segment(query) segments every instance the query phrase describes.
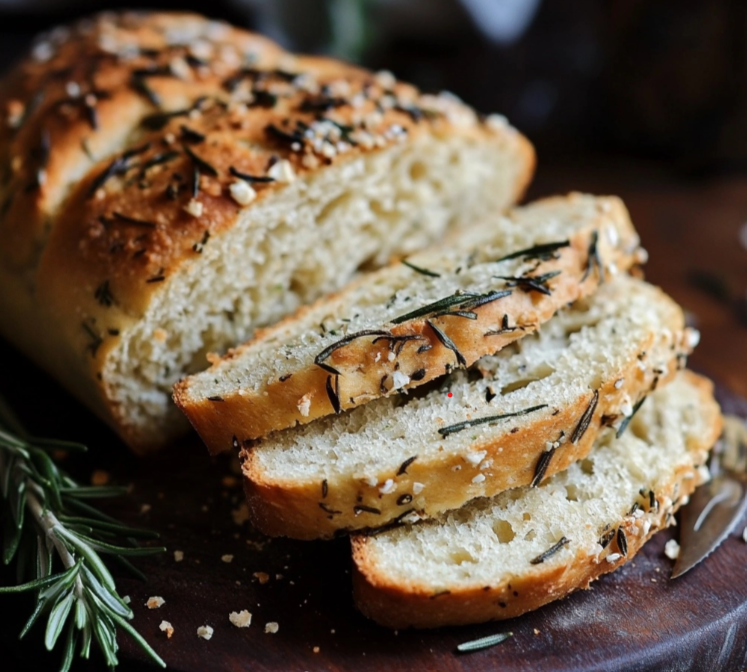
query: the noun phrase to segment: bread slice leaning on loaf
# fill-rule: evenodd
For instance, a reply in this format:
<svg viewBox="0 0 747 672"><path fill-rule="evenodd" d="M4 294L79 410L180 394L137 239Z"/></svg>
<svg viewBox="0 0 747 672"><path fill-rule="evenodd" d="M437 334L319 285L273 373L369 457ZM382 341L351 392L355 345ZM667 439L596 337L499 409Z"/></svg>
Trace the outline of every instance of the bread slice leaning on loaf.
<svg viewBox="0 0 747 672"><path fill-rule="evenodd" d="M537 483L586 455L597 437L607 427L619 432L649 392L667 383L684 364L698 333L686 329L681 308L659 289L626 275L619 275L588 298L558 312L538 333L525 337L492 356L483 357L470 369L456 371L429 389L378 400L339 416L328 417L303 427L275 433L242 452L244 484L254 524L266 533L301 538L329 537L343 530L381 527L392 522L430 517L480 496L491 496L509 488Z"/></svg>
<svg viewBox="0 0 747 672"><path fill-rule="evenodd" d="M707 474L701 467L720 432L721 419L710 381L685 371L670 385L651 394L619 440L611 433L603 435L588 457L557 474L538 488L517 488L492 499L481 499L429 522L394 529L375 536L353 537L354 595L359 610L379 623L391 627L429 627L473 623L516 616L564 596L630 560L656 531L671 524L674 513Z"/></svg>
<svg viewBox="0 0 747 672"><path fill-rule="evenodd" d="M302 305L343 286L360 269L378 266L430 244L446 232L507 208L522 194L534 168L531 144L498 116L481 118L451 95L427 96L388 73L374 73L327 58L294 56L260 36L197 15L129 12L102 14L40 37L30 55L0 83L0 159L5 177L0 188L0 332L57 377L104 418L138 451L158 446L189 427L171 401L171 385L186 374L204 368L206 352L222 352Z"/></svg>
<svg viewBox="0 0 747 672"><path fill-rule="evenodd" d="M561 307L593 292L603 280L641 260L638 237L622 202L618 198L576 194L550 198L510 211L505 217L497 215L437 246L363 278L342 291L300 311L214 363L208 370L189 377L175 386L175 399L212 452L239 446L272 431L308 423L317 418L346 410L402 390L414 388L461 366L466 366L537 329Z"/></svg>

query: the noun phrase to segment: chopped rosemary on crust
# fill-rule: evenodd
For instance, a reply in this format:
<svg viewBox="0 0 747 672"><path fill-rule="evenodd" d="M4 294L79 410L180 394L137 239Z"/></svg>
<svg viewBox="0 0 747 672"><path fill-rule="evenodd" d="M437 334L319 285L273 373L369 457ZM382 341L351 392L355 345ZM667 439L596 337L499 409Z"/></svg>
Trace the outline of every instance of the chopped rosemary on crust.
<svg viewBox="0 0 747 672"><path fill-rule="evenodd" d="M418 455L414 455L403 462L400 466L397 472L397 476L403 475L407 473L407 468L417 459Z"/></svg>
<svg viewBox="0 0 747 672"><path fill-rule="evenodd" d="M94 293L94 297L99 304L105 307L111 307L116 301L111 291L110 285L110 281L107 279L97 287Z"/></svg>
<svg viewBox="0 0 747 672"><path fill-rule="evenodd" d="M596 230L592 232L590 244L588 250L587 262L586 267L581 279L581 282L585 281L591 272L594 266L596 266L598 270L599 280L600 284L605 282L605 275L604 268L598 248L598 232Z"/></svg>
<svg viewBox="0 0 747 672"><path fill-rule="evenodd" d="M463 366L466 366L466 360L455 344L445 333L429 320L425 320L443 346L452 351L455 355L458 363Z"/></svg>
<svg viewBox="0 0 747 672"><path fill-rule="evenodd" d="M576 444L583 436L587 430L593 418L594 413L597 407L599 398L599 391L595 390L588 406L580 418L578 423L571 436L570 440L572 444Z"/></svg>
<svg viewBox="0 0 747 672"><path fill-rule="evenodd" d="M460 310L466 310L476 308L509 295L512 291L503 289L489 292L484 294L466 293L456 293L393 319L391 324L400 324L407 321L418 318L432 315L441 311L446 311L451 308L456 307Z"/></svg>
<svg viewBox="0 0 747 672"><path fill-rule="evenodd" d="M335 414L339 414L341 412L341 408L339 396L339 375L334 375L334 388L332 384L332 377L331 375L326 378L325 386L327 394Z"/></svg>
<svg viewBox="0 0 747 672"><path fill-rule="evenodd" d="M438 432L442 437L446 437L450 435L469 428L502 420L508 418L523 416L544 408L547 408L548 404L543 404L510 413L496 415L465 421L439 429Z"/></svg>
<svg viewBox="0 0 747 672"><path fill-rule="evenodd" d="M527 293L533 291L549 296L553 293L547 285L549 280L561 274L561 269L536 276L494 276L495 278L507 281L509 287L517 287Z"/></svg>
<svg viewBox="0 0 747 672"><path fill-rule="evenodd" d="M252 175L242 172L238 170L235 167L231 166L229 168L229 173L233 176L239 179L252 183L270 183L275 181L275 179L271 177L267 176L258 176Z"/></svg>
<svg viewBox="0 0 747 672"><path fill-rule="evenodd" d="M328 358L334 351L360 338L368 336L389 337L393 337L390 332L383 330L364 330L349 335L330 345L320 352L314 359L314 363L327 371L336 375L340 375L339 371L330 365L324 363L324 360Z"/></svg>
<svg viewBox="0 0 747 672"><path fill-rule="evenodd" d="M624 529L620 526L617 531L616 539L618 548L621 554L626 558L628 554L628 549L627 536Z"/></svg>
<svg viewBox="0 0 747 672"><path fill-rule="evenodd" d="M548 559L554 555L570 542L570 540L564 536L556 543L552 546L546 551L531 560L530 559L530 564L534 565L543 563Z"/></svg>
<svg viewBox="0 0 747 672"><path fill-rule="evenodd" d="M546 473L556 449L554 447L543 452L538 460L535 470L534 476L530 484L530 487L536 487L540 484Z"/></svg>
<svg viewBox="0 0 747 672"><path fill-rule="evenodd" d="M646 400L647 396L644 396L634 405L632 411L631 415L626 417L622 422L616 434L616 438L620 438L627 428L633 418L637 412Z"/></svg>
<svg viewBox="0 0 747 672"><path fill-rule="evenodd" d="M537 245L511 253L496 260L497 263L522 257L526 260L533 259L547 260L553 257L553 253L562 248L570 246L570 240L564 240L562 241Z"/></svg>
<svg viewBox="0 0 747 672"><path fill-rule="evenodd" d="M441 274L424 268L411 263L406 260L402 260L402 264L420 274L431 277L441 277Z"/></svg>
<svg viewBox="0 0 747 672"><path fill-rule="evenodd" d="M185 152L193 162L196 167L202 172L215 177L219 176L218 170L204 159L199 156L187 145L182 145Z"/></svg>

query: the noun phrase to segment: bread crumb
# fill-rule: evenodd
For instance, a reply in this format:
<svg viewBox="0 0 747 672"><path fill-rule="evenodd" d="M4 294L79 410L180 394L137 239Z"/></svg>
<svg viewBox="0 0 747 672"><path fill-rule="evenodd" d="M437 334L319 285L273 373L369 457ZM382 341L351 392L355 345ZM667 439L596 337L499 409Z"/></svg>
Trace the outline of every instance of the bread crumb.
<svg viewBox="0 0 747 672"><path fill-rule="evenodd" d="M318 646L314 646L312 650L313 650L313 653L319 653L320 649L320 647Z"/></svg>
<svg viewBox="0 0 747 672"><path fill-rule="evenodd" d="M193 197L187 204L184 209L187 213L196 218L202 217L204 207L202 203Z"/></svg>
<svg viewBox="0 0 747 672"><path fill-rule="evenodd" d="M229 619L232 624L238 628L242 628L249 627L251 623L252 618L252 614L246 610L243 610L239 612L231 612L229 615Z"/></svg>
<svg viewBox="0 0 747 672"><path fill-rule="evenodd" d="M144 514L150 511L151 509L151 505L149 504L142 504L140 508L140 514Z"/></svg>
<svg viewBox="0 0 747 672"><path fill-rule="evenodd" d="M234 558L234 555L230 554L225 554L221 556L221 558L222 562L227 563L227 564L232 562Z"/></svg>
<svg viewBox="0 0 747 672"><path fill-rule="evenodd" d="M540 633L540 631L536 628L535 627L533 631L535 635L539 635Z"/></svg>
<svg viewBox="0 0 747 672"><path fill-rule="evenodd" d="M246 206L256 199L258 193L248 184L242 180L235 180L229 187L229 189L232 199L242 206Z"/></svg>
<svg viewBox="0 0 747 672"><path fill-rule="evenodd" d="M252 575L258 580L260 584L264 585L265 584L270 580L270 575L265 572L256 572Z"/></svg>
<svg viewBox="0 0 747 672"><path fill-rule="evenodd" d="M278 632L279 628L279 624L276 622L268 622L265 626L265 633L274 634Z"/></svg>
<svg viewBox="0 0 747 672"><path fill-rule="evenodd" d="M154 609L159 608L166 602L163 598L159 596L153 596L147 599L146 606L150 609Z"/></svg>
<svg viewBox="0 0 747 672"><path fill-rule="evenodd" d="M677 559L679 555L680 551L680 546L676 540L672 539L666 543L664 551L665 555L669 558L673 560Z"/></svg>
<svg viewBox="0 0 747 672"><path fill-rule="evenodd" d="M161 631L166 633L167 638L171 638L174 632L174 629L170 622L164 620L160 623L159 628Z"/></svg>
<svg viewBox="0 0 747 672"><path fill-rule="evenodd" d="M184 552L180 550L175 550L173 554L175 562L179 562L183 561L184 557Z"/></svg>
<svg viewBox="0 0 747 672"><path fill-rule="evenodd" d="M228 488L232 488L238 486L238 479L233 476L224 476L221 481L223 486Z"/></svg>
<svg viewBox="0 0 747 672"><path fill-rule="evenodd" d="M109 483L111 477L109 473L103 470L97 469L92 472L91 478L91 485L96 486L101 486L105 485Z"/></svg>
<svg viewBox="0 0 747 672"><path fill-rule="evenodd" d="M206 640L210 640L213 636L214 630L210 625L204 625L197 628L197 636Z"/></svg>
<svg viewBox="0 0 747 672"><path fill-rule="evenodd" d="M233 522L237 525L241 525L249 520L249 512L248 507L246 503L242 503L237 509L232 510L231 514L233 519Z"/></svg>

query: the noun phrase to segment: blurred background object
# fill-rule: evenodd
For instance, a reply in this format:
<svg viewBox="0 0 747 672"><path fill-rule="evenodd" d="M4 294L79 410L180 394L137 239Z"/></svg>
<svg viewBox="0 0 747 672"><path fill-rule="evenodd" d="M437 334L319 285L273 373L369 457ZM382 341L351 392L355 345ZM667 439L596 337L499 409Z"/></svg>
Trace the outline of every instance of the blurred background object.
<svg viewBox="0 0 747 672"><path fill-rule="evenodd" d="M194 0L125 3L77 0L1 0L0 5L0 54L6 66L21 54L36 32L96 10L128 8L190 9L264 32L292 49L316 53L327 53L375 68L386 68L426 90L450 90L482 111L501 111L536 143L541 158L549 160L585 150L655 158L679 173L700 174L747 169L747 4L740 0L566 0L562 2L535 0L215 0L208 5Z"/></svg>

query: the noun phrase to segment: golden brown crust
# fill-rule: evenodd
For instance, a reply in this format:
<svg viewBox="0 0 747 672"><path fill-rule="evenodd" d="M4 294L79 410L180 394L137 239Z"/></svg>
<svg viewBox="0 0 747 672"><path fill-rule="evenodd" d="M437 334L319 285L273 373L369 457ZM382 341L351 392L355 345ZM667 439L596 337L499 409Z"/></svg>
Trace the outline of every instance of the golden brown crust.
<svg viewBox="0 0 747 672"><path fill-rule="evenodd" d="M545 453L547 442L552 443L560 436L571 437L589 408L594 407L587 426L576 442L568 441L557 450L544 472L544 480L586 456L605 427L620 422L622 405L641 399L654 389L666 385L683 365L689 350L681 320L660 327L673 332L676 348L665 353L669 361L646 356L643 361L635 359L598 387L598 399L591 392L568 406L543 412L537 421L497 439L474 443L473 451L486 451L485 459L492 461L491 476L476 485L472 479L481 473L480 464L471 464L461 455L454 454L436 459L416 459L403 470L379 475L379 483L391 478L397 485L396 491L383 496L378 484L368 485L360 480L334 479L324 485L299 478L276 480L265 473L256 455L256 448L244 449L241 454L244 489L255 526L267 535L302 539L331 538L342 531L381 527L404 515L415 512L423 519L443 511L457 508L475 497L490 497L510 488L529 485L535 477L539 458ZM651 353L658 336L653 332L639 344L638 353ZM411 496L402 502L402 493L411 493L416 482L424 485L425 497Z"/></svg>
<svg viewBox="0 0 747 672"><path fill-rule="evenodd" d="M478 586L454 590L434 596L427 588L415 585L405 586L390 581L388 577L379 575L367 553L365 536L352 537L352 550L354 563L353 584L355 603L362 613L383 625L394 628L426 628L473 623L514 617L538 608L575 590L586 588L598 577L613 570L633 558L645 542L658 530L670 525L674 513L694 489L697 482L695 466L704 463L709 449L719 436L722 424L719 408L712 396L713 387L710 381L686 371L687 382L697 387L701 398L701 411L708 420L704 423L710 430L708 434L699 437L688 447L693 457L691 466L680 468L672 475L670 481L656 493L658 508L647 511L646 517L652 524L647 534L642 533L640 520L630 515L619 522L627 537L627 558L623 556L615 540L598 556L585 554L581 548L569 562L538 565L531 571L496 586ZM607 562L606 557L614 553L621 554L614 562Z"/></svg>
<svg viewBox="0 0 747 672"><path fill-rule="evenodd" d="M231 170L265 179L272 164L286 159L299 176L423 135L459 135L505 148L516 157L518 175L514 195L520 197L535 164L532 146L509 126L478 121L467 107L445 98L424 97L413 87L331 59L293 56L263 37L191 14L127 13L98 15L40 38L32 52L0 85L0 166L0 235L5 243L0 250L0 308L10 312L5 334L48 368L113 425L133 446L143 448L163 438L141 435L111 398L108 381L101 379L104 363L123 332L137 322L180 267L197 259L208 239L234 227L240 209L228 189L237 178ZM252 183L258 202L285 186L278 181ZM305 125L318 132L318 137L305 137ZM56 332L55 353L46 334Z"/></svg>
<svg viewBox="0 0 747 672"><path fill-rule="evenodd" d="M548 283L551 294L515 290L511 295L472 309L479 317L473 321L445 316L411 320L397 325L380 325L393 335L415 337L401 348L394 359L388 357L392 340L361 338L335 350L324 360L325 368L313 364L296 370L290 378L276 380L256 390L238 389L215 400L192 397L189 377L174 386L174 398L213 454L262 437L273 431L304 424L336 412L327 387L333 385L342 411L396 391L392 383L395 371L403 372L411 381L404 388L416 387L430 381L460 364L455 352L444 344L431 325L435 326L449 337L468 366L484 355L491 354L538 328L560 308L594 292L602 276L590 259L590 249L594 240L608 278L612 269L625 270L637 262L636 250L625 246L636 237L625 206L617 198L599 198L599 212L570 239L570 246L558 249L554 257L540 262L532 275L561 272ZM251 341L216 360L212 367L217 373L221 362L240 356L256 342L282 332L314 307L306 307L270 329L263 330ZM613 245L598 232L611 220L625 244ZM505 315L518 329L504 330L486 337L486 332L495 332ZM329 305L332 313L339 294L320 300L317 305ZM372 280L364 278L347 290ZM308 398L307 407L298 402Z"/></svg>

